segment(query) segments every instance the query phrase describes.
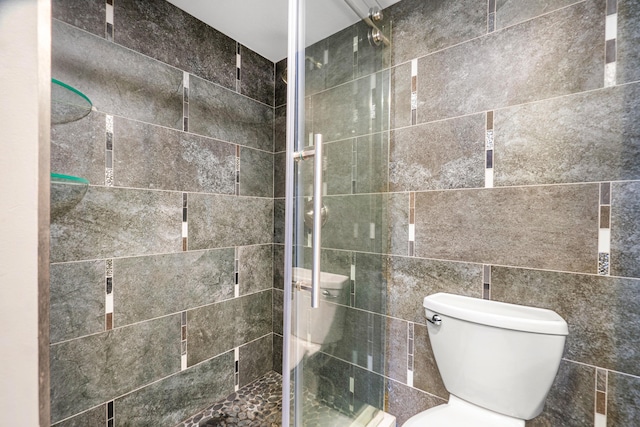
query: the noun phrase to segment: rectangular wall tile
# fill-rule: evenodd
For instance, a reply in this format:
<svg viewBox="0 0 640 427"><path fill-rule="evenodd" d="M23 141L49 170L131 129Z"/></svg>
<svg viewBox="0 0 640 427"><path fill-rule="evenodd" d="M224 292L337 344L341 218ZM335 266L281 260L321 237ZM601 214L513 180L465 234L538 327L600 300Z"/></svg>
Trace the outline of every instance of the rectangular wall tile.
<svg viewBox="0 0 640 427"><path fill-rule="evenodd" d="M106 425L107 421L106 418L107 412L106 405L101 405L97 407L81 414L56 424L52 427L78 427L97 426L101 426Z"/></svg>
<svg viewBox="0 0 640 427"><path fill-rule="evenodd" d="M367 252L386 253L391 248L397 248L406 247L406 237L405 232L408 221L408 202L405 210L395 210L399 201L403 201L403 195L397 197L386 194L367 194L363 195L353 195L325 196L323 200L331 215L323 229L322 244L325 248L363 251ZM405 238L403 242L398 241Z"/></svg>
<svg viewBox="0 0 640 427"><path fill-rule="evenodd" d="M640 84L631 84L563 97L495 111L495 185L521 185L572 182L607 181L640 179L640 125L638 120L640 108Z"/></svg>
<svg viewBox="0 0 640 427"><path fill-rule="evenodd" d="M422 257L551 269L581 272L595 272L597 255L598 209L598 184L582 184L566 186L530 187L416 193L416 254Z"/></svg>
<svg viewBox="0 0 640 427"><path fill-rule="evenodd" d="M632 0L618 0L618 12L617 34L616 43L617 41L617 77L616 79L618 84L640 80L640 7L636 1Z"/></svg>
<svg viewBox="0 0 640 427"><path fill-rule="evenodd" d="M452 2L444 0L431 1L411 0L405 0L395 4L387 10L393 21L393 31L392 35L393 43L393 64L398 64L482 35L486 33L487 7L486 2L470 0Z"/></svg>
<svg viewBox="0 0 640 427"><path fill-rule="evenodd" d="M410 417L435 406L447 403L446 401L411 387L405 385L396 381L387 379L386 381L387 397L386 412L390 413L396 416L397 425L401 425L407 421Z"/></svg>
<svg viewBox="0 0 640 427"><path fill-rule="evenodd" d="M52 16L53 18L67 23L101 37L105 37L105 29L106 1L100 0L54 0L52 3Z"/></svg>
<svg viewBox="0 0 640 427"><path fill-rule="evenodd" d="M283 322L284 300L284 291L277 289L273 289L273 332L280 335L283 335Z"/></svg>
<svg viewBox="0 0 640 427"><path fill-rule="evenodd" d="M105 174L105 146L106 124L105 115L94 110L87 117L73 122L61 124L52 124L51 129L51 172L82 177L88 179L91 184L98 185L104 184Z"/></svg>
<svg viewBox="0 0 640 427"><path fill-rule="evenodd" d="M270 243L272 242L273 219L273 201L269 199L199 194L189 194L189 250Z"/></svg>
<svg viewBox="0 0 640 427"><path fill-rule="evenodd" d="M256 380L273 370L273 339L272 334L268 334L260 338L244 345L239 347L239 386L242 387Z"/></svg>
<svg viewBox="0 0 640 427"><path fill-rule="evenodd" d="M225 194L235 194L235 145L183 132L116 117L114 121L114 150L115 154L114 177L116 186L202 192Z"/></svg>
<svg viewBox="0 0 640 427"><path fill-rule="evenodd" d="M273 267L273 287L277 289L284 289L284 246L279 244L273 244L273 258L274 262Z"/></svg>
<svg viewBox="0 0 640 427"><path fill-rule="evenodd" d="M419 59L418 66L418 122L424 122L478 112L551 97L603 87L603 68L604 46L602 42L605 18L600 0L589 0L524 23Z"/></svg>
<svg viewBox="0 0 640 427"><path fill-rule="evenodd" d="M482 287L482 265L399 257L390 257L389 276L387 295L387 315L426 325L426 316L422 305L424 297L437 292L446 292L475 297L481 297Z"/></svg>
<svg viewBox="0 0 640 427"><path fill-rule="evenodd" d="M272 332L272 290L262 292L199 308L188 311L188 364L191 366Z"/></svg>
<svg viewBox="0 0 640 427"><path fill-rule="evenodd" d="M114 4L114 13L116 17L115 30L115 42L124 46L228 88L235 88L236 42L227 36L202 22L167 1L143 2L132 0L117 0Z"/></svg>
<svg viewBox="0 0 640 427"><path fill-rule="evenodd" d="M547 397L544 410L538 417L526 422L526 427L567 426L589 426L594 425L594 396L595 368L570 362L562 360L559 371Z"/></svg>
<svg viewBox="0 0 640 427"><path fill-rule="evenodd" d="M276 107L284 105L287 103L287 84L282 77L286 77L287 71L287 58L284 58L276 63L275 68L275 105Z"/></svg>
<svg viewBox="0 0 640 427"><path fill-rule="evenodd" d="M55 262L148 254L155 253L177 252L181 250L181 241L182 195L178 193L111 188L90 186L82 200L74 207L67 212L51 218L51 261Z"/></svg>
<svg viewBox="0 0 640 427"><path fill-rule="evenodd" d="M282 152L286 151L286 126L287 128L286 119L287 107L284 105L275 108L274 127L274 152Z"/></svg>
<svg viewBox="0 0 640 427"><path fill-rule="evenodd" d="M639 220L640 210L640 182L630 182L626 183L612 183L611 207L611 275L631 277L640 277L640 265L638 261L640 254L640 248L637 243L640 238L640 224Z"/></svg>
<svg viewBox="0 0 640 427"><path fill-rule="evenodd" d="M240 195L246 196L273 197L274 191L274 155L268 152L241 147L240 152Z"/></svg>
<svg viewBox="0 0 640 427"><path fill-rule="evenodd" d="M273 132L274 112L273 108L194 76L190 78L190 131L202 135L211 137L225 141L273 152Z"/></svg>
<svg viewBox="0 0 640 427"><path fill-rule="evenodd" d="M391 132L389 178L391 191L411 191L473 187L484 187L485 174L484 169L485 145L485 122L484 113L401 129Z"/></svg>
<svg viewBox="0 0 640 427"><path fill-rule="evenodd" d="M565 347L565 358L575 361L635 375L640 374L640 296L638 292L640 281L632 279L624 279L592 275L583 275L499 267L493 266L491 274L491 295L493 299L506 302L551 309L561 315L569 324L569 333ZM594 322L593 320L604 313L614 315L615 321L609 322Z"/></svg>
<svg viewBox="0 0 640 427"><path fill-rule="evenodd" d="M274 223L273 230L273 242L275 243L284 244L285 222L285 199L273 199L273 219Z"/></svg>
<svg viewBox="0 0 640 427"><path fill-rule="evenodd" d="M313 132L323 134L324 141L328 142L388 130L389 122L389 101L386 95L389 91L389 71L385 70L373 75L361 78L320 93L313 97Z"/></svg>
<svg viewBox="0 0 640 427"><path fill-rule="evenodd" d="M387 192L389 188L389 140L390 136L388 132L382 132L364 136L358 137L355 142L356 146L356 172L353 176L356 180L356 185L355 192L360 193L374 193Z"/></svg>
<svg viewBox="0 0 640 427"><path fill-rule="evenodd" d="M153 427L162 425L171 426L175 425L208 406L224 398L234 390L233 377L234 369L233 352L227 352L215 358L181 372L115 400L116 424Z"/></svg>
<svg viewBox="0 0 640 427"><path fill-rule="evenodd" d="M98 335L94 335L51 346L51 415L53 423L107 401L180 370L180 315L176 315L141 323L125 328L119 328Z"/></svg>
<svg viewBox="0 0 640 427"><path fill-rule="evenodd" d="M273 245L267 244L268 245L246 246L238 248L239 258L239 275L240 295L244 295L271 288L273 287Z"/></svg>
<svg viewBox="0 0 640 427"><path fill-rule="evenodd" d="M100 38L74 28L66 24L54 21L52 43L52 76L76 88L88 96L99 111L178 129L182 129L182 82L183 72Z"/></svg>
<svg viewBox="0 0 640 427"><path fill-rule="evenodd" d="M105 264L104 260L74 263L54 264L50 266L50 339L52 343L104 331L105 301Z"/></svg>
<svg viewBox="0 0 640 427"><path fill-rule="evenodd" d="M390 129L395 129L411 125L411 116L412 112L411 105L411 95L412 91L411 83L412 79L411 72L411 62L393 67L390 72L391 85L390 92Z"/></svg>
<svg viewBox="0 0 640 427"><path fill-rule="evenodd" d="M282 363L283 341L283 337L277 334L273 334L273 370L281 374L282 376Z"/></svg>
<svg viewBox="0 0 640 427"><path fill-rule="evenodd" d="M241 60L241 64L240 93L270 106L274 106L274 82L275 64L259 54L244 46L240 46Z"/></svg>
<svg viewBox="0 0 640 427"><path fill-rule="evenodd" d="M385 329L385 366L383 374L387 377L405 383L407 382L407 355L409 350L408 346L407 331L407 322L389 317L385 317L386 322ZM422 357L423 355L414 351L413 353Z"/></svg>
<svg viewBox="0 0 640 427"><path fill-rule="evenodd" d="M575 3L575 0L496 0L496 26L498 29L513 25L542 15Z"/></svg>
<svg viewBox="0 0 640 427"><path fill-rule="evenodd" d="M276 198L284 198L286 190L286 152L281 152L274 154L274 163L273 180L274 192L273 196Z"/></svg>
<svg viewBox="0 0 640 427"><path fill-rule="evenodd" d="M608 378L607 401L607 419L608 425L617 426L634 425L640 417L640 378L621 374L616 372L608 372Z"/></svg>
<svg viewBox="0 0 640 427"><path fill-rule="evenodd" d="M414 387L444 399L448 399L449 395L442 380L433 352L428 334L427 326L418 324L414 324L414 329L415 354L414 363L414 376L413 383Z"/></svg>
<svg viewBox="0 0 640 427"><path fill-rule="evenodd" d="M120 326L177 312L194 307L233 298L234 276L234 249L222 249L118 259L114 260L114 291L115 325Z"/></svg>

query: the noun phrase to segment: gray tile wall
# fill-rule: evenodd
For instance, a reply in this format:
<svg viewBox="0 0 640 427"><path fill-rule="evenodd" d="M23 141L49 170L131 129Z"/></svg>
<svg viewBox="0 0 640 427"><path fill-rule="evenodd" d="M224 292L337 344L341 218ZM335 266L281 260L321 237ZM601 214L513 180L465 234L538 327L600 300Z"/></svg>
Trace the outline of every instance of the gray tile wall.
<svg viewBox="0 0 640 427"><path fill-rule="evenodd" d="M355 379L355 391L385 383L386 400L364 399L395 415L400 424L417 412L445 402L448 396L436 367L427 334L422 298L438 291L554 309L569 322L569 334L563 360L543 413L526 426L619 426L637 423L640 405L640 341L640 276L639 157L640 4L636 1L574 0L560 1L498 0L438 1L402 0L385 11L392 24L392 47L381 53L373 77L336 66L307 71L307 129L325 135L327 204L331 213L323 234L323 271L349 275L352 280L342 341L324 346L314 369L321 391L344 390L340 375ZM284 154L275 154L274 287L282 289L283 229ZM343 42L359 32L351 27L307 49L314 58L326 50L350 65ZM283 153L285 93L276 77L276 153ZM616 54L606 51L616 68L605 67L605 31L607 15L617 13ZM274 325L282 320L282 291L274 290ZM381 90L385 98L370 106L371 89ZM364 60L365 49L360 45L354 61ZM593 319L604 314L611 320L594 324ZM312 176L303 170L305 192ZM355 374L366 369L367 379ZM323 365L337 370L328 374ZM278 341L282 330L274 329ZM282 61L275 70L285 70Z"/></svg>
<svg viewBox="0 0 640 427"><path fill-rule="evenodd" d="M107 32L105 22L107 2L54 0L52 76L83 91L97 109L81 121L53 125L51 171L88 178L91 186L80 202L55 211L51 219L51 423L57 426L138 425L173 426L233 391L236 384L234 349L240 350L239 379L245 385L273 368L272 288L273 284L273 216L274 64L165 1L115 1L112 33ZM236 53L242 58L240 80L236 79ZM109 419L108 407L115 410L115 419ZM214 347L203 336L215 337ZM198 319L214 320L203 325Z"/></svg>

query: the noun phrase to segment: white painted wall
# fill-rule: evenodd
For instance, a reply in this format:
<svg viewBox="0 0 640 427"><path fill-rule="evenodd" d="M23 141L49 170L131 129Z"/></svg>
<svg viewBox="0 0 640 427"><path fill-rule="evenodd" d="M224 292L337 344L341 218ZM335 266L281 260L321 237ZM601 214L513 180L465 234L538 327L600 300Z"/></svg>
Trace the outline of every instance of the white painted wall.
<svg viewBox="0 0 640 427"><path fill-rule="evenodd" d="M42 425L39 420L39 379L38 289L39 273L48 276L48 268L39 271L39 249L48 246L48 236L43 243L39 238L39 227L48 234L47 227L43 221L43 213L48 214L48 201L39 207L39 186L41 182L48 188L49 101L50 81L50 0L0 0L0 426L33 426ZM43 399L44 419L48 419L48 397ZM41 254L42 266L48 264L48 248ZM48 380L45 375L41 380L48 390ZM48 360L48 352L42 354Z"/></svg>

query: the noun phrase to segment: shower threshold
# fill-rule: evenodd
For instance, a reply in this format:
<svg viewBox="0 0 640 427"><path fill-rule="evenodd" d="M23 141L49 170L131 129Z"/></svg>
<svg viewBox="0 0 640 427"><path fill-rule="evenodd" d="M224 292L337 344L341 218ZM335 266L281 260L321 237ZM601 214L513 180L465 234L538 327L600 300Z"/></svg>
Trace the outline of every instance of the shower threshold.
<svg viewBox="0 0 640 427"><path fill-rule="evenodd" d="M282 405L282 376L272 371L261 378L231 394L227 397L181 423L177 427L273 427L281 427ZM314 399L309 396L305 396L304 408L305 412L305 427L395 427L396 423L395 417L370 406L360 411L354 419L354 414L350 416Z"/></svg>

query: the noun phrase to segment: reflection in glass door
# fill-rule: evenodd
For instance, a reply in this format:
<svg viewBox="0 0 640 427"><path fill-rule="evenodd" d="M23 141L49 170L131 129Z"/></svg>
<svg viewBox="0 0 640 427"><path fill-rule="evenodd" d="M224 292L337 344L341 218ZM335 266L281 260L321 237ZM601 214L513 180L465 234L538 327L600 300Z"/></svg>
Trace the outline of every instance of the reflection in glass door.
<svg viewBox="0 0 640 427"><path fill-rule="evenodd" d="M289 36L287 120L287 152L284 332L285 338L283 380L283 424L299 426L395 426L395 419L384 412L386 324L381 320L385 310L378 279L374 289L369 288L366 276L356 279L356 262L366 266L370 275L383 276L390 241L388 180L390 48L391 20L379 13L374 0L367 8L364 1L340 0L332 19L350 22L343 28L308 46L305 40L306 29L320 18L311 14L305 0L289 0Z"/></svg>

